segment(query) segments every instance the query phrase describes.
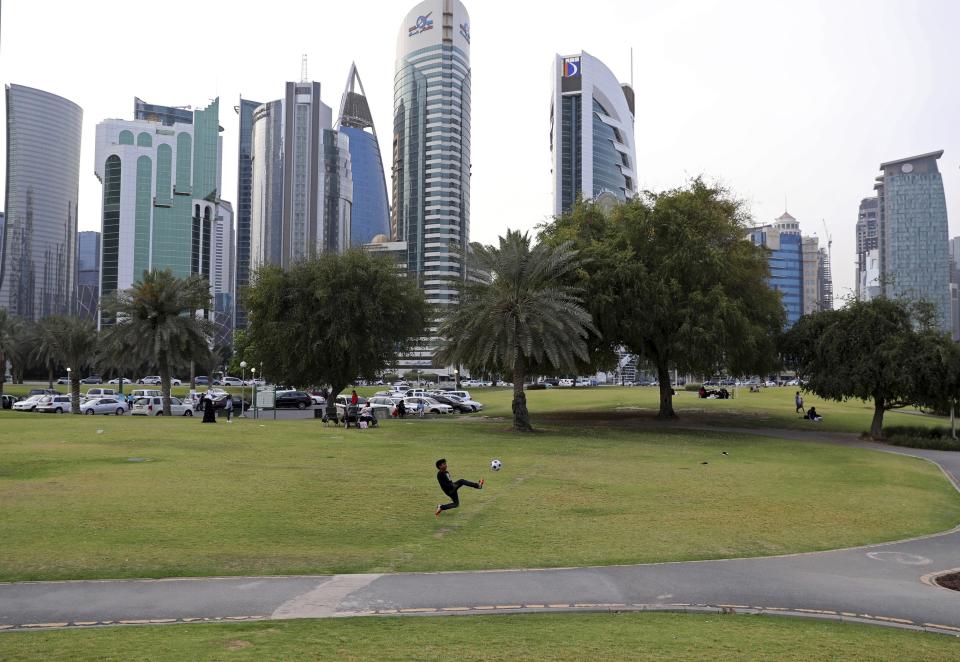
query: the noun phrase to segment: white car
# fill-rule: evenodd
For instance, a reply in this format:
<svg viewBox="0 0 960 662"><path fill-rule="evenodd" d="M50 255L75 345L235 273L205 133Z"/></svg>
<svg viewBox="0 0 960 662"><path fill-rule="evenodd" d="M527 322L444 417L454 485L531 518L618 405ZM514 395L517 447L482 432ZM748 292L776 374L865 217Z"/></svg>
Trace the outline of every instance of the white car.
<svg viewBox="0 0 960 662"><path fill-rule="evenodd" d="M131 415L158 416L163 415L163 401L162 397L152 396L138 398L133 404ZM193 417L193 406L188 402L183 401L178 398L170 397L170 403L171 415Z"/></svg>
<svg viewBox="0 0 960 662"><path fill-rule="evenodd" d="M129 379L127 378L113 378L106 383L111 384L119 385L121 380L122 379L123 384L130 384L134 383Z"/></svg>
<svg viewBox="0 0 960 662"><path fill-rule="evenodd" d="M60 414L69 412L71 409L71 396L67 395L58 395L54 396L47 396L42 399L34 410L41 413L55 413Z"/></svg>
<svg viewBox="0 0 960 662"><path fill-rule="evenodd" d="M162 382L161 377L157 375L152 376L147 376L140 379L138 383L145 385L151 385L160 386ZM172 386L180 386L182 381L171 376L170 382Z"/></svg>
<svg viewBox="0 0 960 662"><path fill-rule="evenodd" d="M394 413L396 409L396 404L401 398L392 398L388 396L375 396L369 400L369 404L373 408L377 418L390 418Z"/></svg>
<svg viewBox="0 0 960 662"><path fill-rule="evenodd" d="M23 400L16 402L12 405L12 409L16 411L34 411L42 399L47 396L43 395L33 395Z"/></svg>
<svg viewBox="0 0 960 662"><path fill-rule="evenodd" d="M454 410L450 405L444 404L428 397L408 397L403 400L407 414L418 413L451 414Z"/></svg>
<svg viewBox="0 0 960 662"><path fill-rule="evenodd" d="M559 379L558 386L563 387L574 387L574 380L567 378Z"/></svg>
<svg viewBox="0 0 960 662"><path fill-rule="evenodd" d="M470 400L472 399L469 392L464 390L451 390L443 392L446 395L450 395L455 396L463 400Z"/></svg>
<svg viewBox="0 0 960 662"><path fill-rule="evenodd" d="M230 376L226 376L221 381L222 386L243 386L244 382L239 378Z"/></svg>
<svg viewBox="0 0 960 662"><path fill-rule="evenodd" d="M309 395L313 401L314 405L321 406L326 405L326 399L321 395L310 393Z"/></svg>
<svg viewBox="0 0 960 662"><path fill-rule="evenodd" d="M127 411L126 405L113 397L105 397L101 398L97 398L84 401L81 405L81 412L86 415L94 415L98 414L109 415L109 414L122 415Z"/></svg>

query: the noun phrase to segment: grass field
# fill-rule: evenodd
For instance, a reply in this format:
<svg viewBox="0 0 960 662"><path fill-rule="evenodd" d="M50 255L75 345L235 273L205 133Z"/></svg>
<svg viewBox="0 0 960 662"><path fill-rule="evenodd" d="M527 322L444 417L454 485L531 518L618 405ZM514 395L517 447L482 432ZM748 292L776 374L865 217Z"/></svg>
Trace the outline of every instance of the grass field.
<svg viewBox="0 0 960 662"><path fill-rule="evenodd" d="M508 432L506 420L469 418L385 423L381 429L362 431L322 427L318 421L241 421L210 426L193 419L0 414L0 580L437 570L609 564L777 554L877 542L948 529L960 521L960 498L932 464L877 452L730 434L655 430L642 420L605 427L548 419L582 406L603 391L595 389L576 393L533 392L532 407L541 413L544 433L523 437ZM440 498L433 462L445 454L455 477L488 478L488 489L463 493L462 508L435 519L432 510ZM612 389L606 407L626 402L642 389ZM504 413L509 392L489 393L490 414ZM493 475L487 467L491 457L503 459L505 470ZM452 540L458 554L445 553Z"/></svg>
<svg viewBox="0 0 960 662"><path fill-rule="evenodd" d="M47 632L8 633L0 635L0 658L7 660L219 660L306 659L347 661L358 660L562 660L716 660L739 659L788 661L797 660L956 660L960 654L960 640L954 637L859 625L757 616L650 614L606 614L524 615L427 618L366 618L271 622L248 624L215 624L117 628Z"/></svg>

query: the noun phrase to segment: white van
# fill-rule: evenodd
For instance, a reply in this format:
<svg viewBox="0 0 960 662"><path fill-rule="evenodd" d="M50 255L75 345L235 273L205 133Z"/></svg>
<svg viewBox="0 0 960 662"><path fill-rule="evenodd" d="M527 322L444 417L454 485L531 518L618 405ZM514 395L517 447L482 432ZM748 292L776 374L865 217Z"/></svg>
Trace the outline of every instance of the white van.
<svg viewBox="0 0 960 662"><path fill-rule="evenodd" d="M161 390L153 389L135 389L128 394L135 400L142 397L162 397L162 393Z"/></svg>
<svg viewBox="0 0 960 662"><path fill-rule="evenodd" d="M95 387L89 389L83 396L84 399L91 399L109 397L113 397L117 395L116 389L108 388Z"/></svg>

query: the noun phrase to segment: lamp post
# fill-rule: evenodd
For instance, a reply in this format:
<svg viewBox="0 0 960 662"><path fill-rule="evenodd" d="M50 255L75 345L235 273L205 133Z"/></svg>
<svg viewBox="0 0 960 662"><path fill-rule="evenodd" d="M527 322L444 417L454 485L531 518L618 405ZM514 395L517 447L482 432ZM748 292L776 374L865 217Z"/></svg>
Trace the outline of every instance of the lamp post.
<svg viewBox="0 0 960 662"><path fill-rule="evenodd" d="M460 381L459 370L454 368L455 388L456 390L460 390Z"/></svg>
<svg viewBox="0 0 960 662"><path fill-rule="evenodd" d="M258 416L257 404L256 393L256 374L257 370L255 366L251 368L252 376L252 403L254 407L254 418L256 419Z"/></svg>
<svg viewBox="0 0 960 662"><path fill-rule="evenodd" d="M241 361L240 365L242 372L241 383L241 416L246 418L246 410L244 409L245 383L245 370L247 366L247 361Z"/></svg>

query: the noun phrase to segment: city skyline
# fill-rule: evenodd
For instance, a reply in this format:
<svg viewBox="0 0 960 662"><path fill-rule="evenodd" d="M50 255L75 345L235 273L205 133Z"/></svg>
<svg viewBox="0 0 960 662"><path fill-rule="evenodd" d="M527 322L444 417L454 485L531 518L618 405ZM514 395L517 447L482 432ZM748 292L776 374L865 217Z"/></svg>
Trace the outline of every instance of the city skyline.
<svg viewBox="0 0 960 662"><path fill-rule="evenodd" d="M568 13L492 2L470 7L472 30L478 37L473 54L472 240L493 244L506 227L529 230L551 214L548 69L555 54L587 51L607 63L621 82L631 82L629 48L635 49L637 188L669 189L698 174L721 180L750 205L756 225L769 223L787 208L824 242L821 218L825 219L833 239L833 275L837 297L853 292L856 268L855 230L859 201L870 195L869 176L882 161L944 149L941 162L952 236L960 235L960 138L956 129L960 92L947 82L950 65L960 54L950 31L960 17L960 9L947 3L850 2L838 7L817 3L785 10L758 2L703 2L679 6L599 2L591 6L591 18L610 16L608 21L579 21L563 17ZM184 65L142 69L142 60L113 63L109 85L98 85L102 41L108 33L123 47L144 49L160 37L120 28L137 18L124 3L105 1L94 22L81 5L64 7L58 22L47 22L42 6L4 5L0 57L5 82L35 87L73 100L85 110L78 221L80 230L99 230L99 184L91 171L93 126L104 118L126 118L133 96L159 104L204 106L215 95L231 106L240 98L272 99L278 82L295 79L303 52L308 54L311 78L336 91L353 60L361 71L376 126L391 127L395 28L411 6L385 2L335 11L340 32L318 39L271 40L289 16L281 1L270 15L257 10L258 30L271 48L252 48L243 2L227 13L215 7L196 7L198 21L207 21L227 36L208 52L170 44ZM224 199L236 201L237 117L224 108ZM29 37L42 27L54 43L72 43L71 58L48 54L45 46ZM302 21L330 21L330 9L298 8ZM898 48L880 49L875 37L881 34ZM186 78L176 73L186 67L206 74Z"/></svg>

